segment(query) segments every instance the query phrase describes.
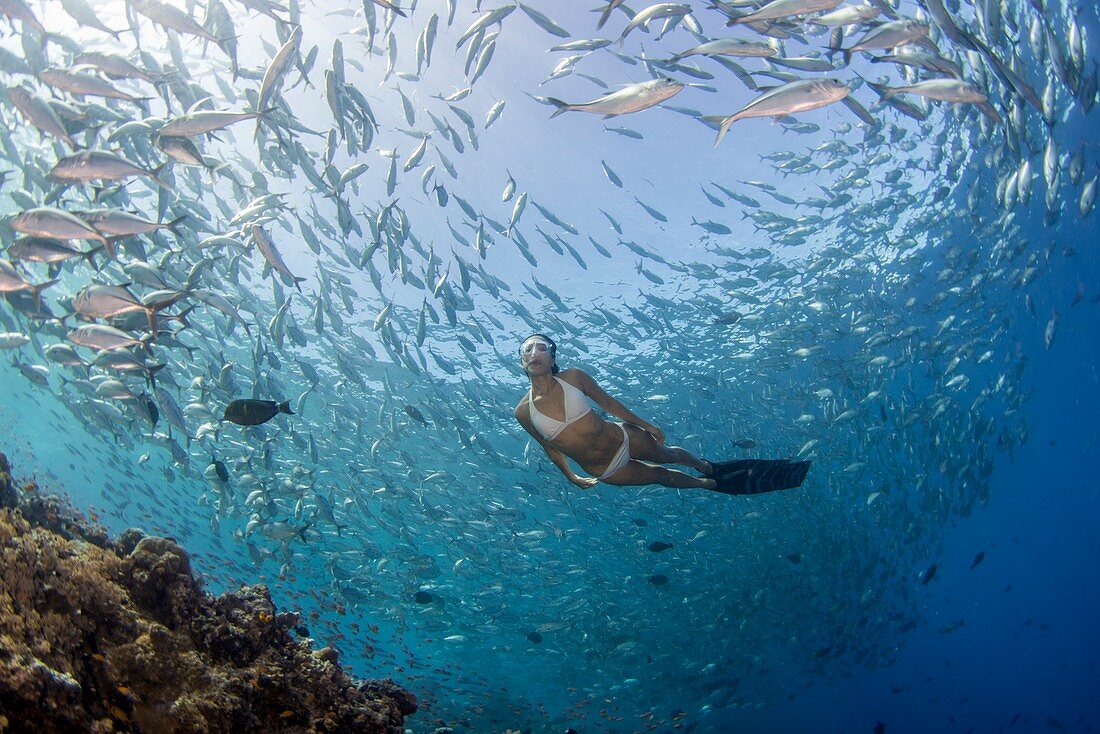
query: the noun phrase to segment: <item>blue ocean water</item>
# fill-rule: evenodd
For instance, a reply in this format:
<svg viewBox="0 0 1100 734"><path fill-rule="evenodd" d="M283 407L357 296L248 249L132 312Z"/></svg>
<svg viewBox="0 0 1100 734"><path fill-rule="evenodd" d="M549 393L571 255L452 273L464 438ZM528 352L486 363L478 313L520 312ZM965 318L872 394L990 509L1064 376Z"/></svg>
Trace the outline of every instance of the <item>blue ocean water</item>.
<svg viewBox="0 0 1100 734"><path fill-rule="evenodd" d="M101 371L55 365L42 355L76 324L29 320L5 302L3 329L34 337L13 359L49 367L48 388L5 366L0 410L6 451L48 489L63 489L115 531L135 525L181 539L214 592L259 580L269 584L281 607L300 609L317 645L334 643L357 676L389 675L422 697L414 732L445 725L473 731L873 731L1090 731L1096 718L1096 583L1098 276L1096 213L1081 218L1078 199L1097 171L1096 126L1028 35L1037 17L1063 45L1074 16L1087 42L1082 77L1095 72L1096 8L1007 4L952 12L1038 91L1053 77L1056 125L1008 89L986 57L932 33L1006 121L998 125L969 105L929 104L923 124L883 107L861 77L902 85L902 71L861 58L832 72L881 125L873 131L839 103L782 121L738 120L721 144L697 116L730 115L758 96L714 60L689 56L692 68L645 67L700 42L684 21L660 35L660 20L615 42L638 7L615 12L600 34L588 9L531 3L571 33L555 38L519 7L501 21L485 73L471 84L459 38L484 7L418 2L405 20L370 5L300 4L303 60L318 48L307 85L291 70L276 115L255 134L251 121L197 143L226 173L172 171L175 199L138 180L106 200L163 221L188 212L180 236L161 234L121 246L119 264L68 261L42 299L58 314L91 281L149 291L131 262L144 259L175 289L208 256L199 284L237 306L248 331L189 293L190 325L153 348L160 386L184 411L188 440L167 424L165 403L141 375L119 377L139 400L109 400L80 382ZM516 425L511 411L528 387L514 349L534 329L555 336L562 366L578 366L676 442L709 459L797 455L815 460L806 485L789 493L744 498L656 487L575 489ZM235 79L223 49L139 21L144 54L130 59L177 69L174 85L120 84L154 98L142 107L121 102L87 139L154 166L165 161L147 133L109 138L124 120L176 116L207 94L216 109L248 109L290 25L230 2L243 73ZM48 146L8 105L7 212L47 199L41 177L67 150ZM605 120L576 110L558 116L530 95L582 102L660 72L691 85L660 107ZM216 420L240 396L291 400L297 413L249 431ZM265 270L248 234L250 222L269 230L303 292ZM614 42L578 60L573 74L542 84L564 54L549 46L596 35ZM339 132L354 94L332 95L338 71L366 100L378 126ZM691 11L705 36L761 37L696 2ZM42 12L45 23L90 49L120 50L109 37ZM1003 190L1027 159L1033 168L1031 201L1004 206ZM825 58L828 33L785 40L785 56ZM1062 170L1049 205L1042 157L1052 135ZM417 74L417 46L435 14L439 32L430 63ZM6 82L83 103L5 67ZM68 210L90 209L92 192L76 186L58 199ZM162 414L154 427L135 406L151 392ZM1080 149L1086 162L1078 185L1066 181L1070 157ZM14 33L3 47L33 60L35 47ZM249 203L277 192L285 206L249 213ZM280 161L291 140L308 152L310 161ZM508 237L515 198L526 191L529 203ZM103 15L115 28L131 21L110 2ZM41 263L23 263L29 282L47 278ZM50 45L50 62L68 63L73 50ZM903 2L899 15L927 20L927 10ZM301 172L313 165L332 188L325 191ZM220 484L208 463L224 461L231 481ZM227 234L240 244L203 246L204 237ZM426 134L424 161L402 170ZM339 175L358 163L367 171L340 186ZM769 67L758 59L735 60L756 73ZM503 113L488 127L485 114L503 100ZM787 79L757 75L760 87ZM501 202L509 176L517 193Z"/></svg>

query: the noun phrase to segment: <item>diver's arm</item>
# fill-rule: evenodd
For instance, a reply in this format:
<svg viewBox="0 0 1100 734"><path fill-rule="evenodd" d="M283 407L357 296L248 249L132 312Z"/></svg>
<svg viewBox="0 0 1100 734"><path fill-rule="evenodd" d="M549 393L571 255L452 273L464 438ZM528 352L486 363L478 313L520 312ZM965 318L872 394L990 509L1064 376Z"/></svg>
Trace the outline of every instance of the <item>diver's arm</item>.
<svg viewBox="0 0 1100 734"><path fill-rule="evenodd" d="M590 488L599 482L595 478L578 476L573 470L564 454L550 445L538 434L530 420L529 412L517 407L515 415L518 421L528 433L543 449L553 463L571 483L582 488Z"/></svg>
<svg viewBox="0 0 1100 734"><path fill-rule="evenodd" d="M607 413L626 422L637 426L654 436L660 444L664 445L665 437L663 430L638 416L617 399L611 396L605 391L586 373L579 369L572 369L582 389L588 397Z"/></svg>

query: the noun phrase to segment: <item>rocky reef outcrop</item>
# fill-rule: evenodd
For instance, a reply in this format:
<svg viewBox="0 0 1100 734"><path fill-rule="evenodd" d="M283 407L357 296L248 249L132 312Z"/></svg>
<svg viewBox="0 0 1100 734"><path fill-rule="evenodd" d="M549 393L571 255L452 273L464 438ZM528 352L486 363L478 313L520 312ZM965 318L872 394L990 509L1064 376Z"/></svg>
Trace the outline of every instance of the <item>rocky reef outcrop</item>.
<svg viewBox="0 0 1100 734"><path fill-rule="evenodd" d="M416 711L416 697L389 680L356 681L346 673L332 648L313 651L309 641L291 636L299 615L278 612L265 585L252 586L216 597L204 592L191 572L189 554L174 541L128 529L115 541L56 497L43 497L33 483L17 487L6 457L0 453L0 732L154 732L158 734L273 732L351 732L401 734L405 717Z"/></svg>

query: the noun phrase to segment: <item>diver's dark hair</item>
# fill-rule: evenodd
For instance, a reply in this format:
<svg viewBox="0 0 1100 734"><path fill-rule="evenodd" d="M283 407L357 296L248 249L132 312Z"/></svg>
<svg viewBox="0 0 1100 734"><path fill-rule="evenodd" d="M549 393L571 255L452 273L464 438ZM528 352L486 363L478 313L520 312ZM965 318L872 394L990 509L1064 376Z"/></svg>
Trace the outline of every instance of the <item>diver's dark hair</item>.
<svg viewBox="0 0 1100 734"><path fill-rule="evenodd" d="M521 341L521 351L522 349L522 344L533 338L539 338L546 341L550 344L550 355L552 359L555 359L555 363L552 367L552 375L557 373L561 370L556 363L556 343L549 337L540 333L536 333L528 336Z"/></svg>

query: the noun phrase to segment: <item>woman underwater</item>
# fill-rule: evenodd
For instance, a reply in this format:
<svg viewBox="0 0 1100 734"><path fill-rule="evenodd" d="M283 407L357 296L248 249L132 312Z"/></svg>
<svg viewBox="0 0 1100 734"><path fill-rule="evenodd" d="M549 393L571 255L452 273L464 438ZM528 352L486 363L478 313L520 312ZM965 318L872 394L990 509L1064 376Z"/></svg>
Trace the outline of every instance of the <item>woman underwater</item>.
<svg viewBox="0 0 1100 734"><path fill-rule="evenodd" d="M515 418L543 448L551 460L572 483L587 489L601 482L621 486L656 484L676 488L700 488L732 494L751 494L796 487L803 483L810 461L744 460L720 463L702 460L680 447L666 446L664 432L658 427L642 419L605 391L587 374L579 369L560 370L556 363L556 344L546 335L534 334L523 341L520 348L520 363L530 380L531 389L515 408ZM590 407L589 399L623 423L605 421ZM699 477L674 469L667 468L661 464L673 464L691 467L704 475ZM592 476L577 476L566 459L571 459Z"/></svg>

